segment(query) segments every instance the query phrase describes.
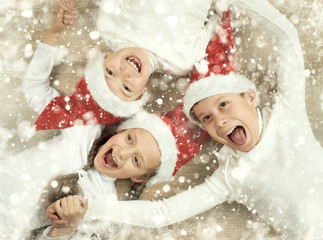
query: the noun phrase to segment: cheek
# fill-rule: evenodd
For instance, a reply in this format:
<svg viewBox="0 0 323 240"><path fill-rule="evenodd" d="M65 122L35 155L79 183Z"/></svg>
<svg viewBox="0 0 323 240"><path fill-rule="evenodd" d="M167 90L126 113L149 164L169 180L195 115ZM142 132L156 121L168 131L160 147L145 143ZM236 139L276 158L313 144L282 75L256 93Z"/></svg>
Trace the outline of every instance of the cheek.
<svg viewBox="0 0 323 240"><path fill-rule="evenodd" d="M217 140L219 138L214 128L212 127L206 127L206 129L209 134L213 139Z"/></svg>

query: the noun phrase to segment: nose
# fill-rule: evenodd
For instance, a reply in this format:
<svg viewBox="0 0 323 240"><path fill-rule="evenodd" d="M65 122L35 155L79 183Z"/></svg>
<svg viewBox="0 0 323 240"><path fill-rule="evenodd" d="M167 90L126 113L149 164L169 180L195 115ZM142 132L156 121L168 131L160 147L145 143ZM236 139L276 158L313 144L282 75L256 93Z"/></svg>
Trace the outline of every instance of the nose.
<svg viewBox="0 0 323 240"><path fill-rule="evenodd" d="M127 147L121 147L118 152L119 154L119 160L121 160L121 163L123 166L124 162L125 162L132 157L133 153L132 154L132 149ZM120 163L119 164L120 166Z"/></svg>
<svg viewBox="0 0 323 240"><path fill-rule="evenodd" d="M120 77L124 79L133 77L132 74L132 72L130 68L128 68L130 67L125 64L127 63L122 63L120 66L119 71L120 69L119 75L122 76Z"/></svg>
<svg viewBox="0 0 323 240"><path fill-rule="evenodd" d="M215 120L217 127L224 127L227 122L227 118L224 116L219 116L217 117L216 118L216 122Z"/></svg>

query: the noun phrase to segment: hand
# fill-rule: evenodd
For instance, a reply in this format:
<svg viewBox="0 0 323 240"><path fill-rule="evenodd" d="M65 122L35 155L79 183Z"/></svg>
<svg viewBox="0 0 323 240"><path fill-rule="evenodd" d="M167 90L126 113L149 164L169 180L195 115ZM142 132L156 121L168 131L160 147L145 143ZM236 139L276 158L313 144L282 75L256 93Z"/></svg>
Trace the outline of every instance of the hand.
<svg viewBox="0 0 323 240"><path fill-rule="evenodd" d="M53 226L59 228L67 227L68 221L66 220L61 219L58 215L56 211L55 206L56 202L54 202L47 208L46 213L47 216L50 220ZM58 201L60 201L59 199Z"/></svg>
<svg viewBox="0 0 323 240"><path fill-rule="evenodd" d="M53 224L53 227L47 236L52 237L67 236L74 232L80 223L84 216L87 210L88 206L88 200L79 196L75 195L73 196L69 196L58 200L47 208L46 213L50 218Z"/></svg>
<svg viewBox="0 0 323 240"><path fill-rule="evenodd" d="M76 0L56 0L54 8L55 14L56 15L60 13L63 9L63 15L61 21L64 25L72 25L74 21L77 17L76 4Z"/></svg>
<svg viewBox="0 0 323 240"><path fill-rule="evenodd" d="M43 43L54 46L56 46L58 42L58 40L61 34L66 28L69 25L73 24L74 19L78 18L77 17L77 12L75 8L76 2L75 4L75 0L57 0L55 1L54 10L54 16L49 29L46 34L44 38Z"/></svg>

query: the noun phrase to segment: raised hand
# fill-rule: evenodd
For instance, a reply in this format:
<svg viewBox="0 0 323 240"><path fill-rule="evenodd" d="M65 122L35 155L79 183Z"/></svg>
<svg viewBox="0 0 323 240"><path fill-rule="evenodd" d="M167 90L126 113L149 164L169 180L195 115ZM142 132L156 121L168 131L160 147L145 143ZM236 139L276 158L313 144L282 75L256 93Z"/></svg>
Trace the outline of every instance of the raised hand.
<svg viewBox="0 0 323 240"><path fill-rule="evenodd" d="M76 1L74 0L56 0L54 8L56 16L59 12L63 10L63 15L61 20L64 25L72 25L74 21L77 17L76 5Z"/></svg>

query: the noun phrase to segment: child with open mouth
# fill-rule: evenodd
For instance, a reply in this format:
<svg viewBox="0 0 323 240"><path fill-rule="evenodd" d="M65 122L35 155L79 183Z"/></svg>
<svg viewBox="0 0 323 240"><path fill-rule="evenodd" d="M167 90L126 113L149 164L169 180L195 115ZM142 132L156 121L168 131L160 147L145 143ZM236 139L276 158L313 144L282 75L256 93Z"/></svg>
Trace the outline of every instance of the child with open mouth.
<svg viewBox="0 0 323 240"><path fill-rule="evenodd" d="M139 2L108 1L104 0L100 4L97 26L98 30L110 49L105 53L99 54L88 62L84 75L78 83L72 96L56 96L40 116L36 123L36 128L40 130L53 128L60 129L73 126L80 123L85 124L90 121L108 125L118 122L121 118L128 117L140 111L149 98L146 86L152 71L168 72L181 76L187 75L192 69L195 63L204 57L207 44L217 29L219 17L215 13L211 18L207 17L211 6L212 0L196 1L176 1L176 8L173 1L164 1L161 7L159 1L144 0ZM43 42L39 43L31 64L40 68L51 70L59 37L66 27L73 24L77 16L75 0L57 0L55 8L55 18ZM36 71L31 71L26 76L36 81L39 77ZM55 117L52 111L55 107ZM154 15L153 11L159 12ZM160 10L155 9L159 6Z"/></svg>

